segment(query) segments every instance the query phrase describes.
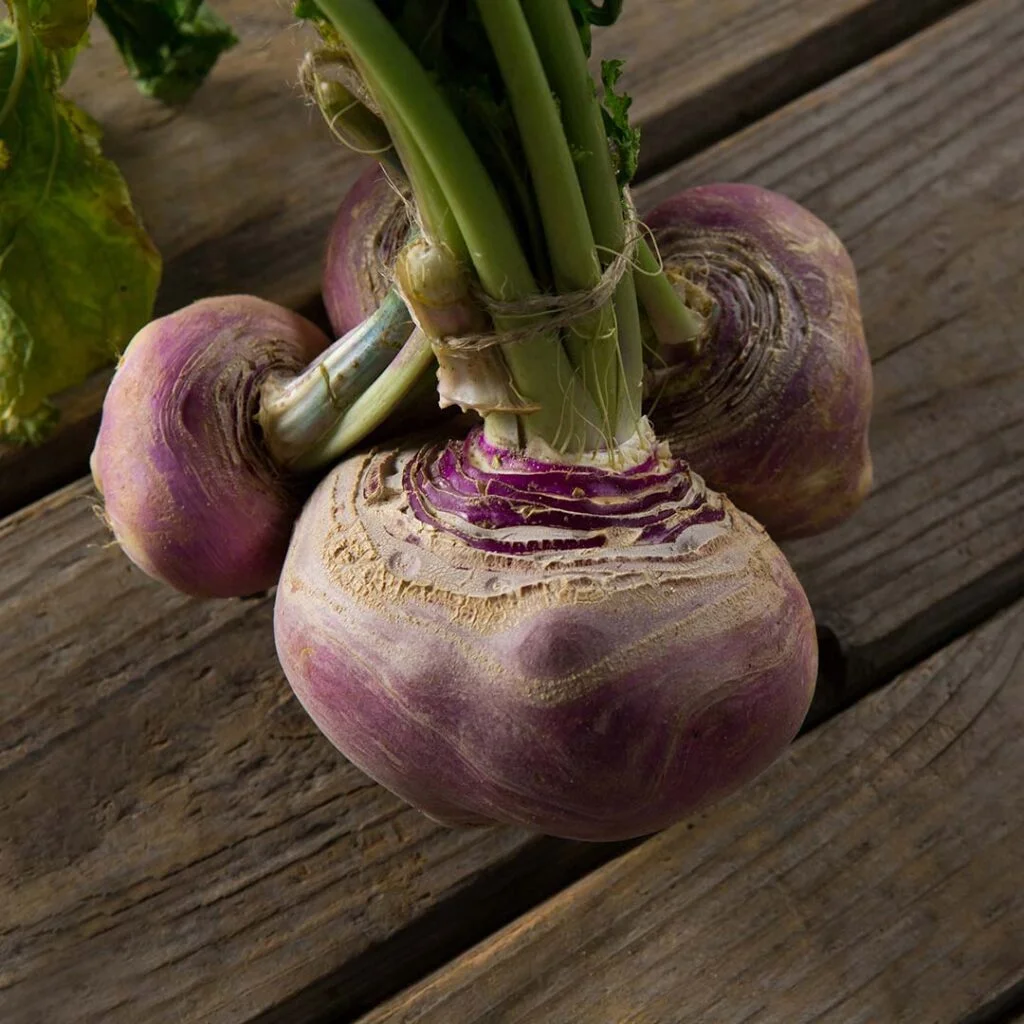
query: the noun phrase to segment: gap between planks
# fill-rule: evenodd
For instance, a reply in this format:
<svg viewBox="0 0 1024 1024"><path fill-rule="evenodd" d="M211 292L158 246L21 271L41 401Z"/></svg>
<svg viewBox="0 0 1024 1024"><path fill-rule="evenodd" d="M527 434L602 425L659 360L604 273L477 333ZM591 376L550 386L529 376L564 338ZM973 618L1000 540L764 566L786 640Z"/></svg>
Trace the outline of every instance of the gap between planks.
<svg viewBox="0 0 1024 1024"><path fill-rule="evenodd" d="M964 1018L959 1024L1018 1024L1024 1020L1024 979Z"/></svg>
<svg viewBox="0 0 1024 1024"><path fill-rule="evenodd" d="M223 0L218 9L242 38L239 46L222 57L207 83L184 109L174 112L140 96L129 81L101 25L94 30L94 46L78 58L68 92L105 126L105 152L121 166L141 213L166 261L157 310L160 315L208 294L248 292L303 310L316 307L321 257L333 211L363 162L334 143L316 116L304 106L296 84L297 61L313 36L296 25L285 2L256 7L250 0ZM624 83L634 97L634 117L645 130L640 180L711 144L965 5L965 0L733 0L630 0L618 25L596 35L597 57L619 56L627 59ZM35 451L0 445L0 517L83 475L99 423L99 408L110 373L105 372L55 400L63 421L51 441Z"/></svg>
<svg viewBox="0 0 1024 1024"><path fill-rule="evenodd" d="M503 828L453 835L434 828L337 759L291 701L274 662L267 602L192 603L142 579L115 551L96 551L104 536L87 512L88 490L78 485L0 526L3 601L0 622L9 685L0 694L0 795L22 845L0 849L7 931L1 933L0 1000L17 998L55 1023L68 1008L60 986L82 985L74 1020L188 1019L305 1021L321 1012L356 1013L480 937L514 873L543 875L529 899L591 868L595 848L542 841ZM967 336L944 308L979 301L979 272L999 257L1009 281L1024 265L1018 192L1021 139L1006 135L1008 88L1022 95L1017 66L1003 67L1005 41L1024 31L1021 5L988 0L648 186L646 197L701 179L742 176L782 188L837 224L865 273L865 304L880 383L876 442L881 486L861 514L834 536L790 551L818 608L835 616L832 628L854 646L870 643L1021 554L1021 537L999 532L1002 518L1019 516L1024 496L1004 486L1020 468L1020 356L1003 324L1024 318L1019 295L997 277L991 285L1005 303L987 303ZM918 469L935 446L936 420L955 423L961 444L987 456L970 480L977 492L1003 494L993 518L973 517L955 459ZM935 523L945 523L942 541L961 561L941 561L932 576L907 571L907 559L931 559ZM402 943L427 914L450 929L429 950ZM919 198L923 156L940 165L946 177ZM388 954L389 977L374 977L375 953ZM922 332L921 319L937 310L946 325ZM462 905L475 920L454 920L444 911ZM974 538L980 529L993 543L979 555ZM885 283L900 282L899 302L889 302ZM136 1004L110 1005L119 990ZM528 909L506 903L493 916ZM876 222L880 203L895 211ZM929 115L940 125L920 135Z"/></svg>

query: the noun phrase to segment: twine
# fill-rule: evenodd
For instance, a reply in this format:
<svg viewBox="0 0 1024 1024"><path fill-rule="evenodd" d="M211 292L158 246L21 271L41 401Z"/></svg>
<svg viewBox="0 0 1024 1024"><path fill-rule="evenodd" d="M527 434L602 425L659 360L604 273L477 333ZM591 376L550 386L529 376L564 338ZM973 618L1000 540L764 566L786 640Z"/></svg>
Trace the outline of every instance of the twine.
<svg viewBox="0 0 1024 1024"><path fill-rule="evenodd" d="M625 238L622 250L616 253L593 288L552 295L543 294L513 301L497 300L487 294L476 284L473 289L473 297L495 321L530 320L528 324L515 328L434 339L435 345L456 352L466 353L488 349L495 346L522 343L547 333L569 327L598 311L610 301L622 279L634 263L633 253L641 237L642 228L629 190L624 188L623 197Z"/></svg>

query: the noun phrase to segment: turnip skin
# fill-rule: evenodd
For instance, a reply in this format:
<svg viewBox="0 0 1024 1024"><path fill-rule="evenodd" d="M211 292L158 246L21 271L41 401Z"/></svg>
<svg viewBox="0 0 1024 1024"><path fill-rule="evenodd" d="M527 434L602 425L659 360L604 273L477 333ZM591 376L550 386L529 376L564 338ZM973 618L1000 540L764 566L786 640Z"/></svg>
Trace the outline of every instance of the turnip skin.
<svg viewBox="0 0 1024 1024"><path fill-rule="evenodd" d="M717 489L761 522L777 540L818 533L841 523L858 507L871 487L872 467L868 438L872 396L871 366L861 321L855 269L841 241L816 216L786 197L750 184L713 184L689 189L667 200L644 218L656 236L668 272L697 304L710 297L718 309L700 355L694 358L681 351L662 391L656 395L651 417L659 434Z"/></svg>
<svg viewBox="0 0 1024 1024"><path fill-rule="evenodd" d="M379 306L390 287L389 269L407 235L409 219L405 204L382 167L375 165L365 171L352 186L339 206L329 237L324 263L322 283L323 300L333 329L340 336L355 328Z"/></svg>
<svg viewBox="0 0 1024 1024"><path fill-rule="evenodd" d="M328 339L315 325L289 310L249 295L203 299L145 326L129 344L105 397L100 430L90 463L94 480L104 499L106 519L128 557L148 574L188 594L203 597L245 596L276 584L292 528L308 486L279 472L264 449L256 420L262 384L274 373L292 377L328 346Z"/></svg>
<svg viewBox="0 0 1024 1024"><path fill-rule="evenodd" d="M808 601L784 558L761 527L661 452L657 468L668 496L656 513L686 524L674 541L645 544L634 527L594 528L604 544L565 551L566 528L529 527L528 542L554 547L534 554L507 554L507 516L533 522L535 512L560 521L559 505L589 501L575 488L553 501L535 500L524 487L544 474L544 466L511 456L495 481L510 497L504 508L484 497L473 525L444 514L445 529L411 512L427 487L439 502L451 490L435 449L361 454L333 469L311 497L297 525L276 596L275 633L280 660L299 699L330 740L361 769L430 816L449 825L503 821L578 840L616 840L651 833L687 815L760 773L795 735L810 703L818 657ZM581 475L579 488L600 504L616 491L614 473ZM625 518L650 523L650 513L637 511ZM477 432L466 445L482 447Z"/></svg>

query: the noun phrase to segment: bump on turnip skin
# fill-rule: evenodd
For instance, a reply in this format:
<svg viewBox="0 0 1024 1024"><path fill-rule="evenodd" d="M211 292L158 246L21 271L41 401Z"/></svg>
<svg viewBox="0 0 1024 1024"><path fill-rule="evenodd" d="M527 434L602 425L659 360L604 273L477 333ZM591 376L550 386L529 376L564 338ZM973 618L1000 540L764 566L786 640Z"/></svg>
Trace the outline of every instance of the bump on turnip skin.
<svg viewBox="0 0 1024 1024"><path fill-rule="evenodd" d="M616 840L655 832L734 789L763 770L794 737L811 701L817 658L814 624L807 600L784 557L761 527L652 441L630 470L554 464L492 447L474 430L466 441L359 455L330 471L307 504L295 531L276 597L275 634L280 661L301 702L330 740L361 769L433 818L450 825L505 821L557 836L590 840Z"/></svg>
<svg viewBox="0 0 1024 1024"><path fill-rule="evenodd" d="M374 165L360 176L342 201L331 230L325 258L322 285L323 300L333 329L340 336L355 328L379 306L391 285L388 271L406 238L409 227L409 217L405 203L380 165Z"/></svg>
<svg viewBox="0 0 1024 1024"><path fill-rule="evenodd" d="M872 397L871 365L863 333L854 266L838 237L813 214L786 197L755 186L717 183L687 190L661 204L645 219L655 234L667 271L692 308L710 317L700 354L661 352L671 367L661 373L651 417L660 435L717 489L761 522L776 539L810 535L837 525L855 511L871 487L872 471L868 434Z"/></svg>
<svg viewBox="0 0 1024 1024"><path fill-rule="evenodd" d="M128 557L145 572L188 594L206 597L245 596L276 584L293 525L309 486L280 474L263 446L256 418L262 384L272 375L293 376L329 345L326 336L304 317L271 303L248 295L204 299L145 326L127 347L105 398L100 430L90 463L95 484L104 498L106 519Z"/></svg>

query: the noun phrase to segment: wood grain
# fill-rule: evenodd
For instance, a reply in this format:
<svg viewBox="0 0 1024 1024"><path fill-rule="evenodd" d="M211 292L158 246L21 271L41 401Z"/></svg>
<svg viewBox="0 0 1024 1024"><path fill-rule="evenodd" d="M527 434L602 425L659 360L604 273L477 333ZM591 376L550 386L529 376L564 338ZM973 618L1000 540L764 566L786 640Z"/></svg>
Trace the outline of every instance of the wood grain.
<svg viewBox="0 0 1024 1024"><path fill-rule="evenodd" d="M5 837L0 853L0 1017L6 1021L245 1020L315 981L525 844L526 836L508 830L454 832L437 828L341 761L302 714L279 673L273 649L270 600L197 603L148 582L108 546L82 487L74 487L0 527L0 645L7 683L0 693L0 800Z"/></svg>
<svg viewBox="0 0 1024 1024"><path fill-rule="evenodd" d="M295 308L306 308L318 292L321 259L333 210L364 163L331 140L318 115L303 103L297 84L296 65L313 36L294 22L286 1L220 0L217 7L239 35L242 43L222 57L208 81L188 105L174 112L137 94L101 25L94 28L95 45L80 57L69 84L69 94L103 124L105 151L122 169L147 225L166 260L157 313L169 312L205 295L250 292ZM619 24L597 35L599 56L617 55L628 59L625 83L636 99L635 119L645 127L644 169L661 167L766 112L960 5L964 0L715 0L631 0ZM0 445L0 515L5 515L83 473L99 421L96 382L61 399L63 423L50 443L35 451Z"/></svg>
<svg viewBox="0 0 1024 1024"><path fill-rule="evenodd" d="M146 580L110 547L83 481L0 524L0 818L6 830L0 860L0 1018L16 1022L306 1021L365 1008L437 964L447 949L486 933L498 912L524 909L539 891L532 879L554 866L548 885L593 863L593 848L537 841L508 829L452 833L432 826L342 762L305 720L280 676L273 656L269 599L205 604L183 599ZM999 517L1020 520L1021 350L1011 324L1024 316L1024 301L1012 281L1022 267L1020 181L1021 69L1010 59L1024 13L1020 2L989 0L785 111L641 193L642 203L683 181L733 176L740 170L834 213L866 273L865 303L878 365L878 409L874 442L881 486L844 536L845 573L837 573L828 548L793 550L808 588L851 644L899 629L899 615L927 613L928 602L960 584L944 560L950 552L961 576L1019 551L1021 542ZM972 319L919 335L929 310L946 315L951 308L972 309ZM887 580L895 613L882 618L872 581ZM937 585L920 569L916 586L908 567L933 560ZM985 456L959 464L958 444ZM940 524L942 557L935 559L932 523Z"/></svg>
<svg viewBox="0 0 1024 1024"><path fill-rule="evenodd" d="M404 995L362 1019L362 1024L447 1022L501 1024L531 1020L594 1024L666 1024L670 1021L868 1024L954 1024L1024 977L1024 650L1024 604L1019 604L800 742L756 783L698 819L673 828L583 880Z"/></svg>
<svg viewBox="0 0 1024 1024"><path fill-rule="evenodd" d="M632 115L643 127L640 178L660 171L821 85L966 4L955 0L829 0L716 0L715 4L694 0L628 0L620 22L611 30L595 35L597 57L627 56L623 83L635 100Z"/></svg>
<svg viewBox="0 0 1024 1024"><path fill-rule="evenodd" d="M649 184L648 202L704 180L746 180L780 190L810 207L840 234L857 265L876 382L872 444L877 482L869 502L848 524L821 537L785 546L811 596L819 621L832 628L848 654L868 658L864 669L876 674L898 659L902 627L999 567L1015 561L1017 593L1024 577L1024 350L1024 244L1024 179L1019 172L1024 156L1024 7L1020 0L987 0Z"/></svg>

